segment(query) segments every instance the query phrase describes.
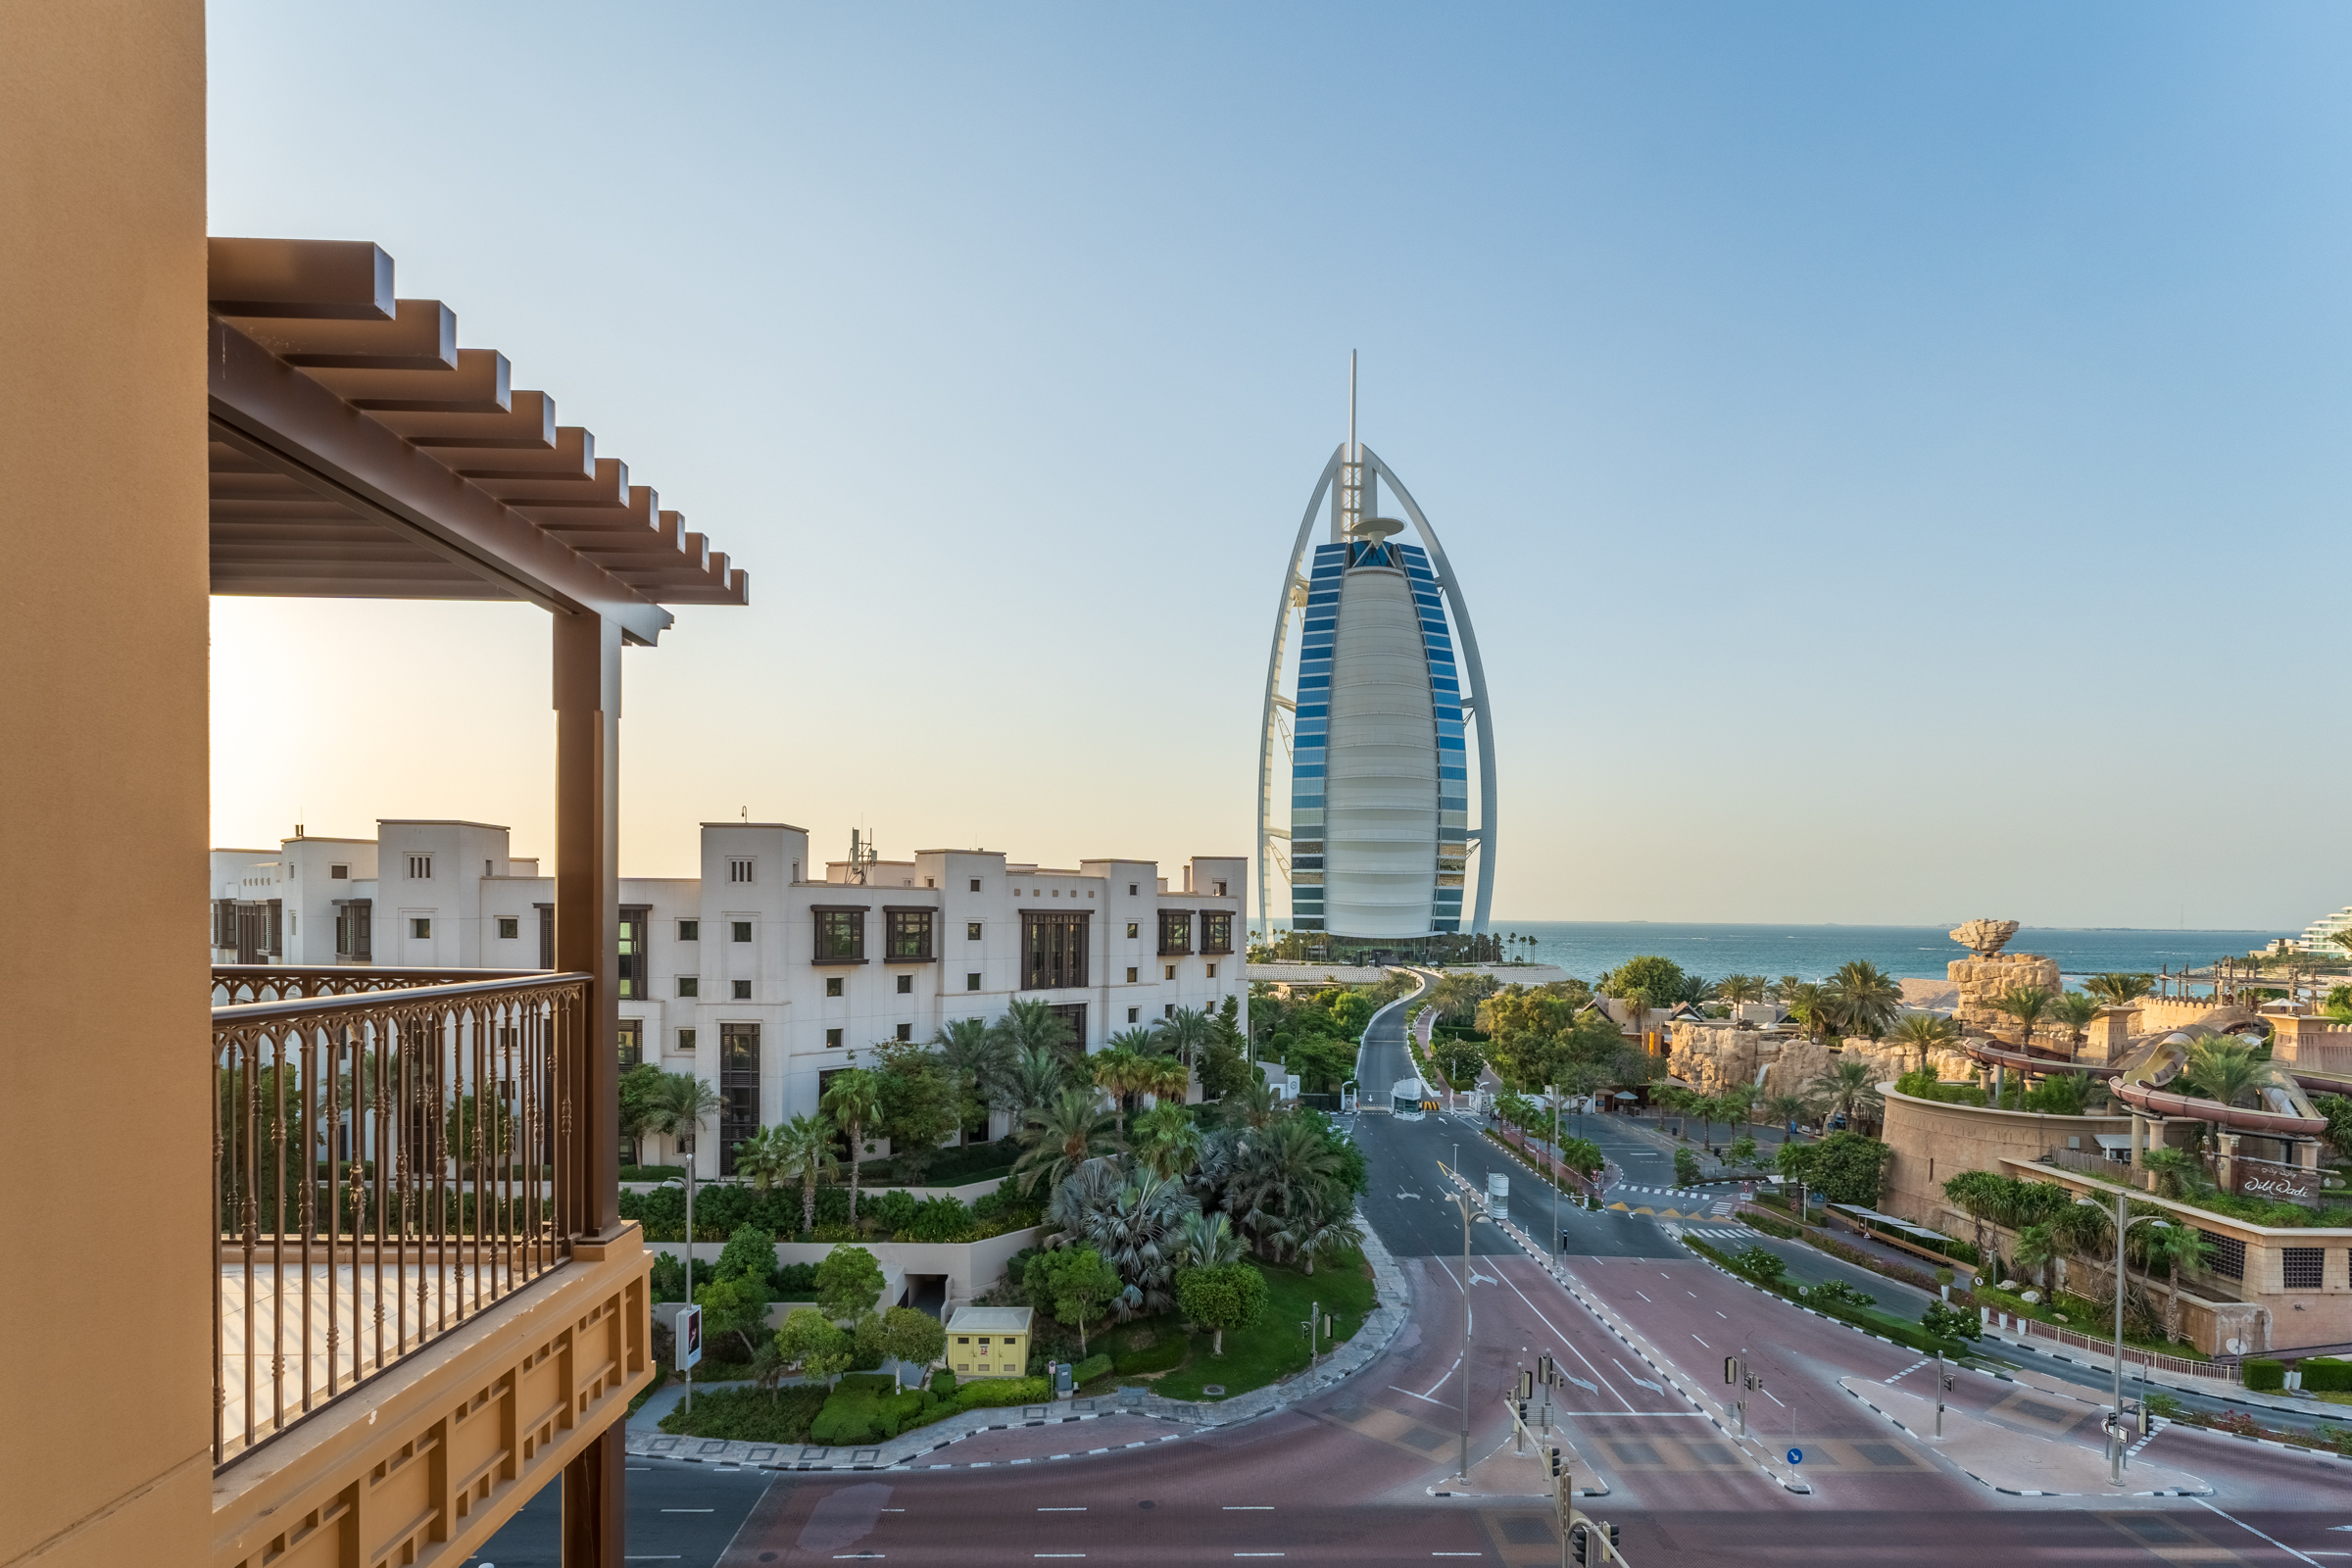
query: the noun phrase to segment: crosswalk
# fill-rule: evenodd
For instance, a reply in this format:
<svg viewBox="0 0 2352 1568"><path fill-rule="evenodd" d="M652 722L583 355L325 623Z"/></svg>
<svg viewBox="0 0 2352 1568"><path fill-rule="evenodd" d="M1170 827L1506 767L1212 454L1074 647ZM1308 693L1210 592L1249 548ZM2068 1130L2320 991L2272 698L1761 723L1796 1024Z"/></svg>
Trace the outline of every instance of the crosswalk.
<svg viewBox="0 0 2352 1568"><path fill-rule="evenodd" d="M1712 1241L1751 1241L1756 1234L1742 1227L1685 1227L1685 1234Z"/></svg>

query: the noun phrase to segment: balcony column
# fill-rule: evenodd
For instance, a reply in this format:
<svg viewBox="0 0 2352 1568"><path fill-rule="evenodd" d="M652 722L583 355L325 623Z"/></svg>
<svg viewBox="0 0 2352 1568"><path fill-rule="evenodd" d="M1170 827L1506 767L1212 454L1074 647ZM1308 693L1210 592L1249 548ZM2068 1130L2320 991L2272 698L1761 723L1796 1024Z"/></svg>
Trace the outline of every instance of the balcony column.
<svg viewBox="0 0 2352 1568"><path fill-rule="evenodd" d="M621 690L621 627L592 611L558 612L554 617L554 702L558 717L555 947L556 968L592 975L585 1017L580 1022L580 1060L567 1085L572 1092L566 1168L575 1188L569 1196L573 1229L587 1237L609 1236L617 1231L617 747ZM609 1428L564 1469L563 1562L569 1568L620 1568L625 1548L625 1488L623 1428Z"/></svg>

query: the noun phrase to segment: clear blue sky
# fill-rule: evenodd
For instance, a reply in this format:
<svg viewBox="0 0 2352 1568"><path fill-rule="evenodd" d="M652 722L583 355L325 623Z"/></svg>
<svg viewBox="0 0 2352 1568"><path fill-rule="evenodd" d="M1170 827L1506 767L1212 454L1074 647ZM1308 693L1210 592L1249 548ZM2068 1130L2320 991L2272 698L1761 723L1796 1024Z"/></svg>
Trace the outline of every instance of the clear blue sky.
<svg viewBox="0 0 2352 1568"><path fill-rule="evenodd" d="M211 201L215 232L376 238L397 258L401 293L448 300L464 342L493 346L754 574L752 610L683 612L662 650L630 654L623 864L653 874L689 869L694 821L738 813L803 822L833 855L861 820L889 853L976 841L1032 859L1249 851L1261 665L1284 549L1343 423L1347 351L1363 351L1363 429L1440 525L1470 596L1494 690L1503 785L1498 916L2291 926L2351 900L2340 638L2352 338L2352 12L2317 5L1284 7L330 7L212 0ZM223 844L444 813L514 823L521 853L550 850L544 617L523 609L215 602L216 824ZM329 650L364 649L365 702L353 700Z"/></svg>

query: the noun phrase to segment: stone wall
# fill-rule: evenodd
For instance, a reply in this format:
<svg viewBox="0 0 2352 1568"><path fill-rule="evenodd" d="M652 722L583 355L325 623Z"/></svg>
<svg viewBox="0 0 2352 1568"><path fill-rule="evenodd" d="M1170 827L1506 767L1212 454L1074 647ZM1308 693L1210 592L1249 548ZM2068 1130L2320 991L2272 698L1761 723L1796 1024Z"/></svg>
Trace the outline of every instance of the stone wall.
<svg viewBox="0 0 2352 1568"><path fill-rule="evenodd" d="M2072 1117L1946 1103L1888 1091L1883 1138L1893 1152L1883 1178L1880 1209L1968 1240L1965 1218L1945 1199L1940 1184L1965 1170L2003 1172L2002 1158L2036 1159L2051 1149L2097 1152L2096 1133L2130 1135L2130 1115Z"/></svg>
<svg viewBox="0 0 2352 1568"><path fill-rule="evenodd" d="M2012 1021L1993 1004L1995 1000L2010 991L2029 986L2039 987L2057 996L2062 990L2059 968L2055 960L2034 955L2000 954L1989 957L1954 959L1947 964L1947 977L1957 988L1956 1017L1965 1029L1989 1034L2015 1030ZM2063 1045L2067 1037L2065 1030L2036 1029L2036 1038Z"/></svg>
<svg viewBox="0 0 2352 1568"><path fill-rule="evenodd" d="M1719 1095L1736 1086L1756 1086L1762 1071L1761 1093L1767 1097L1782 1094L1812 1095L1813 1081L1829 1074L1837 1061L1862 1058L1872 1065L1874 1082L1891 1081L1914 1064L1915 1055L1889 1042L1875 1043L1858 1037L1845 1039L1838 1050L1792 1032L1763 1031L1740 1027L1729 1020L1680 1021L1673 1026L1668 1070L1702 1094ZM1935 1061L1947 1076L1962 1076L1970 1063L1957 1054L1936 1053Z"/></svg>

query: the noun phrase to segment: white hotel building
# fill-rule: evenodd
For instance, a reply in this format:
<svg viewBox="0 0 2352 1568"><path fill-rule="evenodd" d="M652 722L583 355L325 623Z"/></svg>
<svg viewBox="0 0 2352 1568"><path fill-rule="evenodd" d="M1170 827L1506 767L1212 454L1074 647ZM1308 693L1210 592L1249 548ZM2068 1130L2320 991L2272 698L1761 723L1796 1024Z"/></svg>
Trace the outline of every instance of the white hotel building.
<svg viewBox="0 0 2352 1568"><path fill-rule="evenodd" d="M1194 858L1170 886L1153 861L1091 858L1068 870L1012 862L1001 852L942 850L868 863L829 862L814 880L807 831L787 824L704 823L700 878L621 878L618 981L622 1058L695 1072L717 1089L724 1108L697 1162L703 1175L726 1174L734 1143L759 1127L816 1109L824 1078L864 1047L891 1040L927 1041L947 1021L998 1017L1016 997L1053 1004L1091 1052L1119 1031L1249 994L1236 939L1243 931L1245 858ZM508 828L473 822L381 819L375 840L294 837L271 850L212 851L215 962L552 969L554 883L533 858L511 856Z"/></svg>

